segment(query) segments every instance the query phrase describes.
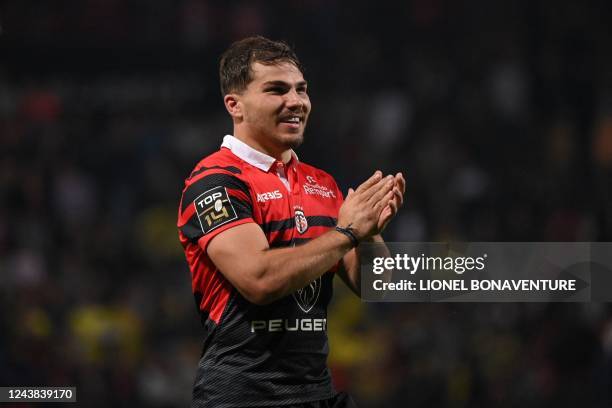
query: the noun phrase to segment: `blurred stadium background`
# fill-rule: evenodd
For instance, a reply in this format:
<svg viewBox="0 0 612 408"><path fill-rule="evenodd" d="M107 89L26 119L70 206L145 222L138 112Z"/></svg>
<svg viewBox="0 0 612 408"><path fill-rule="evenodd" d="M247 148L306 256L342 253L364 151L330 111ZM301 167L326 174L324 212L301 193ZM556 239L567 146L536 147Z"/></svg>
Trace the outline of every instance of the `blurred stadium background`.
<svg viewBox="0 0 612 408"><path fill-rule="evenodd" d="M177 238L175 219L183 181L199 158L217 149L224 134L232 131L218 91L217 59L232 40L256 33L293 43L305 66L314 108L300 157L335 174L344 190L359 183L376 168L404 172L408 182L407 204L385 236L388 241L612 241L612 3L607 1L499 0L415 0L396 2L293 0L283 2L196 0L109 0L55 1L5 0L0 3L0 385L77 385L80 405L91 407L187 407L202 336L189 285L189 274ZM330 313L331 365L337 387L349 390L363 407L601 407L612 404L612 308L606 304L362 304L339 286Z"/></svg>

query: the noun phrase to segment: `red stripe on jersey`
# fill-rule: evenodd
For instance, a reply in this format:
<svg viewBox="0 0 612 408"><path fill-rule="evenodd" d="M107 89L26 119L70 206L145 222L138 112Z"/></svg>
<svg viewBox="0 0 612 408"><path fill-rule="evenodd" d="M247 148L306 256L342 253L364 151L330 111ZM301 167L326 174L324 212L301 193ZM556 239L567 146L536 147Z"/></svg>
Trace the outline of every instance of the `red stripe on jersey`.
<svg viewBox="0 0 612 408"><path fill-rule="evenodd" d="M200 310L207 313L210 319L219 324L223 312L228 302L233 289L231 284L223 277L210 260L200 249L197 245L192 244L188 244L185 249L185 253L186 257L190 262L192 281L192 289L194 293L202 293L202 298L200 304L198 305ZM183 235L180 240L188 240Z"/></svg>
<svg viewBox="0 0 612 408"><path fill-rule="evenodd" d="M267 234L266 235L269 243L273 244L274 242L285 241L291 241L292 238L309 238L313 239L318 237L326 232L331 229L331 227L325 226L310 226L304 234L300 234L295 232L295 228L293 228L277 231L272 231Z"/></svg>
<svg viewBox="0 0 612 408"><path fill-rule="evenodd" d="M298 238L309 238L313 239L316 238L320 236L332 228L327 226L309 226L307 230L302 234L296 234L295 237Z"/></svg>
<svg viewBox="0 0 612 408"><path fill-rule="evenodd" d="M242 191L238 189L226 188L226 190L230 196L234 197L245 202L250 202L250 197L248 196Z"/></svg>
<svg viewBox="0 0 612 408"><path fill-rule="evenodd" d="M293 228L289 229L287 229L279 231L271 231L270 233L266 234L267 237L269 242L280 241L289 241L293 235Z"/></svg>
<svg viewBox="0 0 612 408"><path fill-rule="evenodd" d="M191 205L187 206L185 210L182 214L179 214L179 221L177 225L180 228L184 226L195 213L195 207L192 203ZM179 207L179 212L180 210L180 205Z"/></svg>
<svg viewBox="0 0 612 408"><path fill-rule="evenodd" d="M186 180L185 183L185 189L189 187L189 186L203 178L212 174L223 174L235 177L238 176L234 173L230 172L230 171L218 168L212 168L206 170L192 178ZM193 171L197 171L199 169L195 168L197 169Z"/></svg>
<svg viewBox="0 0 612 408"><path fill-rule="evenodd" d="M198 240L198 244L204 253L206 253L207 246L210 241L217 235L226 230L237 226L242 224L249 223L254 223L254 220L251 218L243 218L229 223L221 226L208 233L204 235Z"/></svg>

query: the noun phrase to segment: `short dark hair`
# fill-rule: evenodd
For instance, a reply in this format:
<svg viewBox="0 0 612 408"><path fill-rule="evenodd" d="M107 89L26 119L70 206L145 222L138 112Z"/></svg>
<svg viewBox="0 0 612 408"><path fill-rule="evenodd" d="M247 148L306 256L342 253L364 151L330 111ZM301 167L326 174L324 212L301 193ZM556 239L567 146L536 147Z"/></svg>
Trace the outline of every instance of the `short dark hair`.
<svg viewBox="0 0 612 408"><path fill-rule="evenodd" d="M232 92L241 92L245 90L248 85L252 80L252 64L256 62L266 65L277 64L283 62L288 62L294 64L299 70L303 72L303 68L292 48L285 41L273 41L261 36L253 36L234 42L221 56L219 69L221 93L224 96Z"/></svg>

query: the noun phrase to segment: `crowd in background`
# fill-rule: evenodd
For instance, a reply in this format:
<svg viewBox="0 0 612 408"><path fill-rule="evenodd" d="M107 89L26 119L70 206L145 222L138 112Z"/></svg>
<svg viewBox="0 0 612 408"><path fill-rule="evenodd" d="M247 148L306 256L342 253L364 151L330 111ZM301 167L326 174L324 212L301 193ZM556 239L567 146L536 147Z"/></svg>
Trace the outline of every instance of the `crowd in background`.
<svg viewBox="0 0 612 408"><path fill-rule="evenodd" d="M612 63L609 3L604 1L483 1L412 0L405 2L348 2L315 0L275 2L100 0L43 2L8 0L0 4L0 385L77 385L78 400L88 407L127 406L176 407L188 405L202 337L186 264L176 231L177 208L184 180L199 159L216 150L231 127L218 87L218 55L234 40L256 33L292 43L305 66L313 109L299 158L333 173L343 190L356 186L378 168L386 172L403 171L407 181L406 204L385 233L386 241L612 241ZM612 400L612 307L601 303L399 304L363 304L339 284L328 318L332 352L329 361L337 388L349 390L362 407L517 407L609 406Z"/></svg>

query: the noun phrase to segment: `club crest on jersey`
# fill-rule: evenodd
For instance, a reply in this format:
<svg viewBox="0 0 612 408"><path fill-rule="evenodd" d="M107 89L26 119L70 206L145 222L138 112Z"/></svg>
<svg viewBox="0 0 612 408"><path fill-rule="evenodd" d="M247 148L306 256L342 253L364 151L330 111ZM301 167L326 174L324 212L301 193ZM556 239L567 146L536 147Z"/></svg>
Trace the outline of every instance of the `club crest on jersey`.
<svg viewBox="0 0 612 408"><path fill-rule="evenodd" d="M218 186L203 193L194 200L196 211L203 233L206 234L222 225L238 218L237 214L230 200L226 189L222 186Z"/></svg>
<svg viewBox="0 0 612 408"><path fill-rule="evenodd" d="M308 224L307 219L303 211L299 209L295 209L295 223L297 230L300 234L303 234L308 228Z"/></svg>
<svg viewBox="0 0 612 408"><path fill-rule="evenodd" d="M298 290L292 294L301 310L306 313L307 313L313 308L317 301L320 293L321 287L321 277L319 277L303 288Z"/></svg>

